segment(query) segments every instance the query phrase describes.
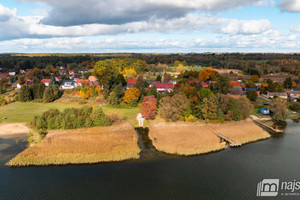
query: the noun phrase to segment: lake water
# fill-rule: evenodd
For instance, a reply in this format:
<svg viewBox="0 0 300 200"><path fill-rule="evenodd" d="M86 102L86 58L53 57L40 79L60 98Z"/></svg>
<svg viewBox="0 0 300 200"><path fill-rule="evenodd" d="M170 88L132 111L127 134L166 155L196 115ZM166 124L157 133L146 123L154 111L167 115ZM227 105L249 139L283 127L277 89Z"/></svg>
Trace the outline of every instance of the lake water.
<svg viewBox="0 0 300 200"><path fill-rule="evenodd" d="M229 148L219 152L203 155L188 157L176 157L161 156L133 161L92 165L80 165L41 167L9 168L3 164L26 147L25 138L0 139L0 199L43 199L73 199L185 199L214 199L218 200L227 199L235 199L239 200L250 199L265 199L262 197L256 198L256 191L257 183L263 179L274 178L287 181L300 180L300 124L292 121L288 121L284 135L245 145L239 148ZM300 199L300 196L294 197L279 196L266 199Z"/></svg>

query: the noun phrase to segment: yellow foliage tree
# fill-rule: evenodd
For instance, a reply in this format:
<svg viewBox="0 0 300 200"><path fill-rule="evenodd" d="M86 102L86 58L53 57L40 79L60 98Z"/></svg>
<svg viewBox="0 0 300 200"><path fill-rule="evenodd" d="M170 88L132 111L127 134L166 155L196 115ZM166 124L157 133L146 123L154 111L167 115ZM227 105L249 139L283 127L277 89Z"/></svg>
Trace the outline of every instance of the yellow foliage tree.
<svg viewBox="0 0 300 200"><path fill-rule="evenodd" d="M139 101L138 100L140 96L140 90L138 88L132 87L133 88L129 88L128 91L127 89L123 98L123 99L126 103L130 103L133 100Z"/></svg>

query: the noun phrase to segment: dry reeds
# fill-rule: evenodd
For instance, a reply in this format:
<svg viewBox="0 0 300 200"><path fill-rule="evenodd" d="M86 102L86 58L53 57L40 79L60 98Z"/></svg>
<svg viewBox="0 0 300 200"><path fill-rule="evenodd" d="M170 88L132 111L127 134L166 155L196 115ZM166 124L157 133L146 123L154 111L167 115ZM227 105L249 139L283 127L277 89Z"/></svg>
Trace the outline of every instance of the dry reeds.
<svg viewBox="0 0 300 200"><path fill-rule="evenodd" d="M219 138L209 129L207 128L205 124L195 123L189 123L178 122L174 123L160 123L150 126L150 130L149 135L152 141L154 146L159 150L168 153L172 154L185 155L193 155L206 153L216 151L222 150L226 147L226 143L221 143Z"/></svg>
<svg viewBox="0 0 300 200"><path fill-rule="evenodd" d="M138 159L140 150L137 145L138 138L133 127L129 124L123 124L125 123L107 127L98 127L85 129L69 130L58 130L50 131L47 137L39 144L28 148L11 160L7 164L11 166L45 165L81 164L88 163L93 163L115 161L120 161L130 159Z"/></svg>
<svg viewBox="0 0 300 200"><path fill-rule="evenodd" d="M227 122L223 124L209 124L209 128L210 127L215 131L219 133L234 142L238 143L243 144L260 140L265 139L270 137L270 134L269 134L257 125L251 120L241 120L243 121L231 122Z"/></svg>

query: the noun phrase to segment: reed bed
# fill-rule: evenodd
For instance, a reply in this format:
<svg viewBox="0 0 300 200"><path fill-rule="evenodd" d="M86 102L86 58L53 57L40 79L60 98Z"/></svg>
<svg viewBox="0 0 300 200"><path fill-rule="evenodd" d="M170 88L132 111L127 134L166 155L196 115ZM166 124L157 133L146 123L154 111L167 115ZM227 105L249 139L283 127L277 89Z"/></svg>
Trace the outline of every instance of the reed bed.
<svg viewBox="0 0 300 200"><path fill-rule="evenodd" d="M260 127L253 122L252 120L248 119L249 120L244 120L236 122L229 122L222 124L209 124L209 128L210 127L215 131L221 134L232 141L238 143L243 144L269 138L271 134L269 134Z"/></svg>
<svg viewBox="0 0 300 200"><path fill-rule="evenodd" d="M149 136L152 141L154 146L160 151L165 152L170 154L185 155L185 156L192 155L202 154L221 150L226 147L226 143L221 143L219 138L204 124L198 123L186 123L182 122L170 123L164 123L151 124L149 131Z"/></svg>
<svg viewBox="0 0 300 200"><path fill-rule="evenodd" d="M122 124L114 125L110 127L97 127L85 129L69 130L56 130L50 131L46 138L39 144L29 147L7 163L7 165L12 166L48 165L84 164L115 161L119 161L131 159L138 159L140 150L137 145L138 138L134 129L129 123L123 123Z"/></svg>

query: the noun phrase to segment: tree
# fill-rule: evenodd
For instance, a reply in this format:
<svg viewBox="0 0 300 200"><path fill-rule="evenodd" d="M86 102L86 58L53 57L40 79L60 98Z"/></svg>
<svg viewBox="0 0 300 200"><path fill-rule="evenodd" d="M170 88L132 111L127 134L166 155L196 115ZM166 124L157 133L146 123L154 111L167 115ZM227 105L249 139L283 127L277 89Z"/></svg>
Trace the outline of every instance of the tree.
<svg viewBox="0 0 300 200"><path fill-rule="evenodd" d="M279 121L284 121L286 119L287 115L287 104L285 100L281 98L275 98L275 100L274 98L270 104L270 110L271 110L273 114L272 116L274 120Z"/></svg>
<svg viewBox="0 0 300 200"><path fill-rule="evenodd" d="M242 97L241 96L238 100L238 105L242 115L242 119L246 119L249 116L253 109L253 106L248 98Z"/></svg>
<svg viewBox="0 0 300 200"><path fill-rule="evenodd" d="M188 100L184 94L175 94L174 96L170 97L171 96L164 97L160 100L159 107L160 110L162 114L167 121L171 120L172 121L176 121L181 118L181 117L184 112L189 106Z"/></svg>
<svg viewBox="0 0 300 200"><path fill-rule="evenodd" d="M242 114L237 100L232 98L231 98L228 105L228 109L227 113L231 113L232 115L232 120L236 121L240 121L238 120L242 119L243 115Z"/></svg>
<svg viewBox="0 0 300 200"><path fill-rule="evenodd" d="M214 91L217 93L227 94L229 90L232 86L230 83L230 78L227 76L219 76L215 85L214 86Z"/></svg>
<svg viewBox="0 0 300 200"><path fill-rule="evenodd" d="M251 81L255 83L259 82L259 76L257 75L251 75Z"/></svg>
<svg viewBox="0 0 300 200"><path fill-rule="evenodd" d="M162 78L159 74L156 78L157 83L158 82L161 82Z"/></svg>
<svg viewBox="0 0 300 200"><path fill-rule="evenodd" d="M111 92L108 98L108 103L112 105L118 105L119 101L119 99L116 93L114 91L112 92Z"/></svg>
<svg viewBox="0 0 300 200"><path fill-rule="evenodd" d="M200 99L201 100L205 99L203 98L207 98L212 95L213 95L212 91L208 88L201 88L198 92L198 96Z"/></svg>
<svg viewBox="0 0 300 200"><path fill-rule="evenodd" d="M156 103L157 105L157 101L154 95L150 95L152 96L145 96L143 101L141 105L141 112L144 117L146 120L150 119L154 119L156 115L157 108Z"/></svg>
<svg viewBox="0 0 300 200"><path fill-rule="evenodd" d="M24 76L20 76L19 75L18 80L19 85L23 85L25 83L25 79Z"/></svg>
<svg viewBox="0 0 300 200"><path fill-rule="evenodd" d="M213 120L217 119L218 115L217 114L218 107L212 96L208 97L205 97L202 102L201 107L201 112L202 118L205 120L209 120L207 119Z"/></svg>
<svg viewBox="0 0 300 200"><path fill-rule="evenodd" d="M157 89L155 85L153 85L150 90L149 95L154 95L157 99L158 94Z"/></svg>
<svg viewBox="0 0 300 200"><path fill-rule="evenodd" d="M109 119L104 113L102 109L98 107L95 107L92 112L90 116L90 117L92 121L94 126L109 126L111 125L111 121Z"/></svg>
<svg viewBox="0 0 300 200"><path fill-rule="evenodd" d="M284 84L284 88L291 89L293 86L293 82L291 78L292 77L289 77L285 79Z"/></svg>
<svg viewBox="0 0 300 200"><path fill-rule="evenodd" d="M124 93L123 91L123 87L121 83L119 83L113 90L113 91L115 94L117 98L118 102L119 104L119 102L122 97Z"/></svg>
<svg viewBox="0 0 300 200"><path fill-rule="evenodd" d="M47 103L52 102L57 99L61 96L61 91L60 93L59 89L57 85L51 85L45 89L43 96L43 102Z"/></svg>
<svg viewBox="0 0 300 200"><path fill-rule="evenodd" d="M130 103L133 99L134 100L138 101L140 96L140 90L134 87L131 88L128 89L128 91L127 89L123 98L123 99L126 103Z"/></svg>
<svg viewBox="0 0 300 200"><path fill-rule="evenodd" d="M258 97L257 91L255 90L249 90L247 93L247 98L251 101L256 101Z"/></svg>
<svg viewBox="0 0 300 200"><path fill-rule="evenodd" d="M29 86L25 85L23 85L20 90L19 96L19 100L22 102L30 101L32 100L32 96Z"/></svg>

